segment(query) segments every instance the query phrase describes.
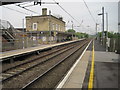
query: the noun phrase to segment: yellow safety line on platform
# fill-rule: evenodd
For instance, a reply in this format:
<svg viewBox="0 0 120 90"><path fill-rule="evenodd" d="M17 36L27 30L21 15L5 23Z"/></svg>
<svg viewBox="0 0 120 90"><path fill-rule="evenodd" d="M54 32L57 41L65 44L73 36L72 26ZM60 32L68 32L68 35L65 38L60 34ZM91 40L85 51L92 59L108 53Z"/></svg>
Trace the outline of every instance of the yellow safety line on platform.
<svg viewBox="0 0 120 90"><path fill-rule="evenodd" d="M94 76L94 40L93 42L92 55L92 61L90 74L88 86L88 90L92 90L93 86Z"/></svg>

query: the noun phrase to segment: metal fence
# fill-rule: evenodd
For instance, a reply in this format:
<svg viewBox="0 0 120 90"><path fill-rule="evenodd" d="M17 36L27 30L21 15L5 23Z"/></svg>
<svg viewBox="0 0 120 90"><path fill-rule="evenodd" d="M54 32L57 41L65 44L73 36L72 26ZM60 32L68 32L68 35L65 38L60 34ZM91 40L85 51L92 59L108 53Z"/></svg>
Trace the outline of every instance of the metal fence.
<svg viewBox="0 0 120 90"><path fill-rule="evenodd" d="M2 52L3 51L14 50L18 49L22 49L30 47L33 47L39 45L38 41L35 39L38 37L33 36L35 37L34 39L32 35L30 36L28 36L26 32L22 31L16 30L14 28L8 21L4 20L0 20L0 36L1 42L0 40L1 46L2 49L0 51Z"/></svg>
<svg viewBox="0 0 120 90"><path fill-rule="evenodd" d="M40 44L36 41L38 40L33 39L33 37L32 36L28 37L27 34L26 36L24 32L24 34L21 32L17 32L15 38L14 42L9 42L6 38L5 40L2 36L2 51L6 51L20 49L24 49L25 48L38 46Z"/></svg>
<svg viewBox="0 0 120 90"><path fill-rule="evenodd" d="M52 44L57 43L56 40L53 39L53 37L49 38L50 37L46 34L41 34L43 35L39 34L28 34L25 32L23 32L19 31L19 33L16 29L17 32L15 32L16 36L15 34L15 38L14 42L8 42L12 40L8 39L8 40L3 37L1 37L2 39L2 52L6 51L19 49L23 49L31 47L34 47L40 45ZM50 39L52 40L49 40Z"/></svg>

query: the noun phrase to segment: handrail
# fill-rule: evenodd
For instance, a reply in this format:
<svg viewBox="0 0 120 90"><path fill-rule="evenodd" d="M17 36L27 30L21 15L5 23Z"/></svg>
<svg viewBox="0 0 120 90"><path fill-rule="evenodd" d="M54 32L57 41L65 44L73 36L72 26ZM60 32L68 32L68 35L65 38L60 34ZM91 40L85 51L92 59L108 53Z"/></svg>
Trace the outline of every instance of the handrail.
<svg viewBox="0 0 120 90"><path fill-rule="evenodd" d="M9 23L11 22L2 20L0 25L2 26L0 27L4 28L0 30L1 32L2 30L2 34L6 36L6 38L10 39L8 40L10 41L14 41L15 39L15 33L14 35L15 31L14 27Z"/></svg>
<svg viewBox="0 0 120 90"><path fill-rule="evenodd" d="M13 38L11 39L15 39L11 34L6 31L7 34L11 37Z"/></svg>

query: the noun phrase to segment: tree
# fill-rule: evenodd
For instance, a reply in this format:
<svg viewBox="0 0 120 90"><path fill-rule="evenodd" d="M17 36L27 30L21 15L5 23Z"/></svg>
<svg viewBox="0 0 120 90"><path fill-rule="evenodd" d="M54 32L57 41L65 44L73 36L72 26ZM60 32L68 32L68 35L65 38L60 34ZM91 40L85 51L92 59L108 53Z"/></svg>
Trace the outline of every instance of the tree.
<svg viewBox="0 0 120 90"><path fill-rule="evenodd" d="M76 31L72 29L68 29L67 32L70 32L75 34L77 38L78 36L79 40L81 38L88 38L89 35L85 33L76 32Z"/></svg>
<svg viewBox="0 0 120 90"><path fill-rule="evenodd" d="M118 33L116 33L104 31L105 35L105 37L108 33L108 38L116 38L120 37L120 34ZM102 37L102 32L100 32L98 33L99 37Z"/></svg>
<svg viewBox="0 0 120 90"><path fill-rule="evenodd" d="M85 33L76 32L76 34L75 32L76 36L80 39L81 38L88 38L89 35Z"/></svg>
<svg viewBox="0 0 120 90"><path fill-rule="evenodd" d="M108 38L113 38L114 36L113 32L108 32Z"/></svg>
<svg viewBox="0 0 120 90"><path fill-rule="evenodd" d="M76 31L72 29L69 29L66 31L70 32L75 33Z"/></svg>
<svg viewBox="0 0 120 90"><path fill-rule="evenodd" d="M85 36L83 37L88 38L89 36L89 35L85 33Z"/></svg>
<svg viewBox="0 0 120 90"><path fill-rule="evenodd" d="M101 37L102 37L102 32L98 32L98 36Z"/></svg>
<svg viewBox="0 0 120 90"><path fill-rule="evenodd" d="M79 39L82 38L82 34L78 32L75 33L75 34Z"/></svg>

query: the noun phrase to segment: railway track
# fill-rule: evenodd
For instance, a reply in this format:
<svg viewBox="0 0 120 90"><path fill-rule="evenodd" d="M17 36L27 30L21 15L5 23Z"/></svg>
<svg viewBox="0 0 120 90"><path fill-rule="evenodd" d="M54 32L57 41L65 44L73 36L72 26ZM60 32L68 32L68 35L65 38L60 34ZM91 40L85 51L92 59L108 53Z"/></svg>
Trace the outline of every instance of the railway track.
<svg viewBox="0 0 120 90"><path fill-rule="evenodd" d="M29 88L55 88L58 82L59 82L62 77L59 80L51 80L51 81L48 80L48 78L46 77L53 76L53 77L56 77L56 75L55 76L53 76L54 73L58 73L54 71L56 69L56 71L58 71L59 72L59 74L62 74L62 73L60 73L59 71L60 71L58 67L59 67L59 65L62 65L63 68L66 69L64 68L64 65L62 65L64 63L65 64L66 60L69 59L71 56L74 55L76 52L78 52L80 49L82 53L82 50L84 50L85 47L87 46L88 42L85 42L85 43L79 46L79 48L78 47L74 51L68 54L67 56L62 59L43 73L29 83L24 86L24 87L23 86L21 90L24 90ZM51 87L49 87L49 84L50 82L52 82L52 81L57 81L57 83ZM46 85L40 85L41 83L40 82L42 82L43 80L44 84L46 84ZM72 66L69 64L69 69ZM44 83L44 78L47 78ZM52 75L50 74L52 72L53 74ZM49 83L46 83L46 81L48 82L49 81ZM50 79L54 79L50 77ZM73 60L73 63L74 63L74 60ZM67 62L66 64L68 64ZM64 76L64 74L62 76ZM66 73L64 72L64 73ZM57 69L56 68L57 68ZM59 75L58 75L59 76ZM48 86L47 86L48 85Z"/></svg>
<svg viewBox="0 0 120 90"><path fill-rule="evenodd" d="M3 69L1 73L3 73L10 69L14 68L21 65L31 62L43 57L48 56L57 52L66 48L70 46L70 45L63 47L62 47L51 51L51 50L44 52L38 53L41 55L36 56L36 55L32 57L32 60L30 56L30 59L22 60L20 60L20 62L11 63L10 62L9 67L8 64L4 64L3 62L2 66L3 68L1 69ZM6 68L7 65L8 67ZM15 63L16 65L14 65ZM17 63L18 64L16 64L16 63ZM11 66L11 64L12 64L12 65Z"/></svg>
<svg viewBox="0 0 120 90"><path fill-rule="evenodd" d="M38 65L48 61L49 60L54 57L60 54L65 52L70 49L74 47L75 46L72 46L69 48L64 47L64 48L56 50L53 52L47 54L34 59L30 61L28 61L24 63L18 65L14 67L8 68L10 69L4 70L2 73L2 78L3 76L2 81L2 82L7 80L20 74L32 68L33 68ZM46 58L42 60L38 60L41 58L43 58L47 56L48 55L53 54L51 53L56 53L50 57Z"/></svg>
<svg viewBox="0 0 120 90"><path fill-rule="evenodd" d="M24 60L16 60L16 62L8 64L9 63L5 64L7 63L2 63L2 72L0 72L1 73L3 73L10 69L11 69L24 64L29 62L33 62L32 61L46 56L48 57L48 55L54 54L54 53L64 49L72 46L73 45L75 44L73 42L72 44L68 44L68 45L62 47L60 46L56 48L54 48L51 50L46 51L37 53L38 54L40 55L35 55L29 58L27 58ZM30 56L31 56L31 55L30 54Z"/></svg>
<svg viewBox="0 0 120 90"><path fill-rule="evenodd" d="M29 61L16 66L11 68L4 71L3 70L2 76L4 76L4 78L2 78L3 85L4 89L5 87L9 87L9 83L12 83L13 80L13 82L19 78L24 77L25 73L28 72L28 74L31 73L35 73L34 71L38 69L42 69L43 70L38 70L38 73L38 74L37 74L30 79L32 80L25 79L29 81L27 82L26 83L19 86L20 85L16 86L12 86L16 88L20 88L24 89L28 87L30 87L28 86L39 78L43 76L47 73L49 72L56 67L61 63L67 58L79 50L78 48L82 48L88 41L86 42L85 40L84 43L82 41L80 46L79 47L80 42L76 44L73 45L73 46L65 48L66 47L56 50L55 51L48 54L47 55L51 55L53 53L55 54L51 56L52 57L46 58L43 57L45 57L45 55L41 56L38 58L37 58L34 60ZM63 60L57 59L59 60L55 59L61 56L62 57L61 59ZM38 60L41 58L44 58L45 59L41 60ZM66 53L66 55L63 55L63 53ZM36 76L38 78L35 78ZM40 73L41 71L41 74L39 74ZM35 79L33 80L34 77ZM7 85L6 83L7 81ZM70 53L71 52L73 53Z"/></svg>

